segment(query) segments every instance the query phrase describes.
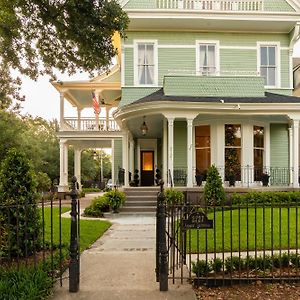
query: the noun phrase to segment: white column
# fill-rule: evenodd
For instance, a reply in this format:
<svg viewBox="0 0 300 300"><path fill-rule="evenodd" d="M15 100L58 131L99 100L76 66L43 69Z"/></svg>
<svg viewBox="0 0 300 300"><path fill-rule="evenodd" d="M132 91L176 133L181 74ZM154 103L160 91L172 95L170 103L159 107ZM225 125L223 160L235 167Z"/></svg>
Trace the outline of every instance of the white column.
<svg viewBox="0 0 300 300"><path fill-rule="evenodd" d="M292 129L293 127L293 186L294 188L298 188L299 186L298 180L299 174L299 169L298 171L299 165L299 120L293 120Z"/></svg>
<svg viewBox="0 0 300 300"><path fill-rule="evenodd" d="M129 184L128 175L128 132L127 132L123 135L122 142L122 163L124 171L125 171L124 176L124 185L126 188Z"/></svg>
<svg viewBox="0 0 300 300"><path fill-rule="evenodd" d="M131 138L129 142L129 170L131 173L131 180L133 180L134 170L134 140Z"/></svg>
<svg viewBox="0 0 300 300"><path fill-rule="evenodd" d="M65 183L64 183L67 187L68 185L68 145L66 142L64 145L64 175Z"/></svg>
<svg viewBox="0 0 300 300"><path fill-rule="evenodd" d="M75 148L74 151L74 175L76 176L78 184L79 184L79 188L81 189L81 149Z"/></svg>
<svg viewBox="0 0 300 300"><path fill-rule="evenodd" d="M289 138L289 159L290 179L290 183L289 181L290 186L293 186L293 134L292 127L290 127L288 128Z"/></svg>
<svg viewBox="0 0 300 300"><path fill-rule="evenodd" d="M109 119L109 115L110 107L109 109L106 105L106 130L107 132L110 128Z"/></svg>
<svg viewBox="0 0 300 300"><path fill-rule="evenodd" d="M64 127L64 92L60 92L60 128L63 129Z"/></svg>
<svg viewBox="0 0 300 300"><path fill-rule="evenodd" d="M187 187L193 187L193 139L192 141L193 133L193 119L187 119Z"/></svg>
<svg viewBox="0 0 300 300"><path fill-rule="evenodd" d="M168 175L171 175L171 177L174 185L173 169L174 165L173 162L174 156L173 158L174 142L174 118L168 118ZM169 178L168 182L168 186L170 186L171 185L170 178Z"/></svg>
<svg viewBox="0 0 300 300"><path fill-rule="evenodd" d="M77 108L77 130L80 131L81 129L81 109Z"/></svg>
<svg viewBox="0 0 300 300"><path fill-rule="evenodd" d="M60 177L59 186L63 186L65 182L64 175L64 163L65 165L64 160L64 142L60 141Z"/></svg>
<svg viewBox="0 0 300 300"><path fill-rule="evenodd" d="M165 184L167 184L168 172L168 135L167 129L168 131L167 125L167 121L165 118L163 121L163 161L162 163L163 167L162 174L162 178Z"/></svg>
<svg viewBox="0 0 300 300"><path fill-rule="evenodd" d="M111 140L111 175L112 183L115 184L115 169L114 154L114 140Z"/></svg>
<svg viewBox="0 0 300 300"><path fill-rule="evenodd" d="M59 183L58 192L64 192L68 191L68 150L68 146L65 140L61 140L60 143L60 179Z"/></svg>
<svg viewBox="0 0 300 300"><path fill-rule="evenodd" d="M94 130L96 131L99 131L99 114L96 114L95 112L95 126ZM99 102L99 95L100 95L99 91L95 91L95 96L98 102Z"/></svg>

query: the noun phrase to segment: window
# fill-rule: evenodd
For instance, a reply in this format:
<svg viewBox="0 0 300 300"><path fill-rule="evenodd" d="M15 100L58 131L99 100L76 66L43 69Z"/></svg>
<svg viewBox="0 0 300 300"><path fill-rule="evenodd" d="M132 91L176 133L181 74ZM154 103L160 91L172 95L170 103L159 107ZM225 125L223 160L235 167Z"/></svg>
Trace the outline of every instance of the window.
<svg viewBox="0 0 300 300"><path fill-rule="evenodd" d="M215 43L199 43L198 46L197 70L197 73L204 76L215 75L217 71L217 48Z"/></svg>
<svg viewBox="0 0 300 300"><path fill-rule="evenodd" d="M254 179L255 181L259 181L261 180L261 176L263 172L264 158L264 127L258 126L253 126L253 140L254 150L253 148L254 154Z"/></svg>
<svg viewBox="0 0 300 300"><path fill-rule="evenodd" d="M136 65L135 66L135 85L152 85L156 84L157 70L156 71L157 66L156 59L157 56L155 44L154 42L137 42L135 50L136 51L135 56Z"/></svg>
<svg viewBox="0 0 300 300"><path fill-rule="evenodd" d="M211 163L210 134L210 126L208 125L204 125L200 126L196 126L195 129L195 137L196 159L196 173L199 174L205 174L208 169L209 168Z"/></svg>
<svg viewBox="0 0 300 300"><path fill-rule="evenodd" d="M273 45L267 46L268 45L263 45L261 46L260 47L260 75L264 78L265 82L265 86L276 86L277 79L276 77L277 69L276 62L277 58L276 55L277 47Z"/></svg>
<svg viewBox="0 0 300 300"><path fill-rule="evenodd" d="M230 177L233 176L235 177L235 180L241 180L241 125L239 124L225 124L225 180L229 180Z"/></svg>

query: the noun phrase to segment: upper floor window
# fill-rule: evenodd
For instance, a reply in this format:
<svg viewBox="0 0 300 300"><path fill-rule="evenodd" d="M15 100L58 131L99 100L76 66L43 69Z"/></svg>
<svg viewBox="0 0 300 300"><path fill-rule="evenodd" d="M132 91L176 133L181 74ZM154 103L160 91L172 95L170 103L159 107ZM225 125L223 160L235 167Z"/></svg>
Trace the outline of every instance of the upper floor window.
<svg viewBox="0 0 300 300"><path fill-rule="evenodd" d="M260 60L259 61L260 75L264 78L264 82L265 86L276 86L278 80L277 76L278 71L277 54L277 46L275 45L260 45L260 52L259 56Z"/></svg>
<svg viewBox="0 0 300 300"><path fill-rule="evenodd" d="M201 75L207 76L212 75L216 75L218 68L218 56L217 51L218 53L217 43L208 43L200 42L198 43L197 52L197 73Z"/></svg>
<svg viewBox="0 0 300 300"><path fill-rule="evenodd" d="M156 44L153 42L137 42L135 49L135 85L153 85L157 84L157 64L156 57L157 59Z"/></svg>

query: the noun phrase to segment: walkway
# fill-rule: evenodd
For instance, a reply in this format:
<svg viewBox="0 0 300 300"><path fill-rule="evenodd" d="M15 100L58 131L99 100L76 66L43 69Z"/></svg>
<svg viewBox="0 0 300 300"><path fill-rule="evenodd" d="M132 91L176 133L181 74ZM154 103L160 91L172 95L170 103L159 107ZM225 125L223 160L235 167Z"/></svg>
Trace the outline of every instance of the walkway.
<svg viewBox="0 0 300 300"><path fill-rule="evenodd" d="M159 292L159 285L155 280L155 218L150 216L143 216L119 215L111 220L114 223L104 236L97 241L92 247L84 252L81 257L81 261L80 292L71 294L68 291L68 279L65 280L62 288L57 287L53 299L58 300L76 299L95 300L132 300L136 299L157 300L192 300L197 299L190 284L186 283L182 285L179 283L174 285L169 281L169 292Z"/></svg>

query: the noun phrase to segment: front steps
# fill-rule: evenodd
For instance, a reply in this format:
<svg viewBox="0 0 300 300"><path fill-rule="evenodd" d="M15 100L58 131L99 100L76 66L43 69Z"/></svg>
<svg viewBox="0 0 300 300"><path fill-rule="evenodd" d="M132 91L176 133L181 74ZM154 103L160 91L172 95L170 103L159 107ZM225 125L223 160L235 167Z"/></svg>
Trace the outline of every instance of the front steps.
<svg viewBox="0 0 300 300"><path fill-rule="evenodd" d="M124 205L120 211L121 213L125 213L144 214L142 213L151 214L155 214L156 212L157 199L157 195L159 191L159 187L130 187L122 189L126 195L126 201Z"/></svg>

